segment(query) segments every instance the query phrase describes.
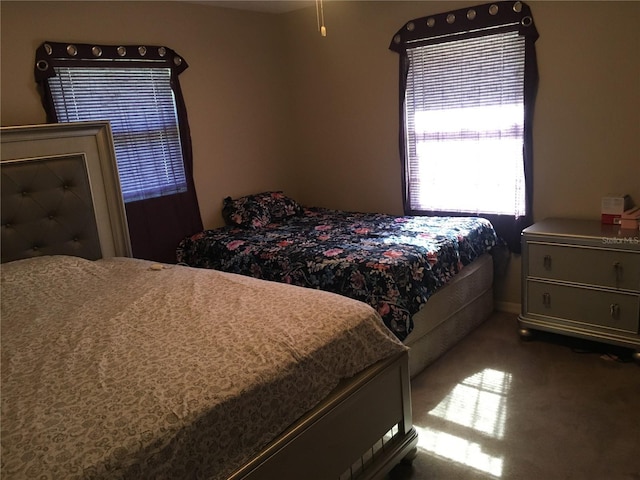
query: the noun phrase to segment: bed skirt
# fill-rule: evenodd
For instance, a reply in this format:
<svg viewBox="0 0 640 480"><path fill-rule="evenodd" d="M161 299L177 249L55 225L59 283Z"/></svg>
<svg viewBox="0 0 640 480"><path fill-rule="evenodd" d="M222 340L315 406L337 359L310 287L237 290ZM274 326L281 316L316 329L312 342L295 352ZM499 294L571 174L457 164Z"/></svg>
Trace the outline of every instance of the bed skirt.
<svg viewBox="0 0 640 480"><path fill-rule="evenodd" d="M409 353L409 368L411 377L414 377L489 317L493 310L493 258L488 252L466 267L449 283L436 292L418 313L414 315L414 329L404 342L411 349Z"/></svg>

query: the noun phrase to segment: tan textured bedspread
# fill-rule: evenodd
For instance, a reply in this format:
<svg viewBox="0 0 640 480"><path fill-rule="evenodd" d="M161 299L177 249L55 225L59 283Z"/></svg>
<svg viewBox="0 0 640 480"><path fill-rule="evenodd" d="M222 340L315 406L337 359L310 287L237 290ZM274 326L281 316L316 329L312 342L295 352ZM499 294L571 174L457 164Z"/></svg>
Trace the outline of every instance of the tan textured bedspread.
<svg viewBox="0 0 640 480"><path fill-rule="evenodd" d="M42 257L2 265L2 425L2 478L72 479L77 478L223 479L335 388L339 381L405 348L386 328L370 306L334 294L253 279L232 274L174 266L158 271L150 269L151 262L120 258L94 262L72 257Z"/></svg>

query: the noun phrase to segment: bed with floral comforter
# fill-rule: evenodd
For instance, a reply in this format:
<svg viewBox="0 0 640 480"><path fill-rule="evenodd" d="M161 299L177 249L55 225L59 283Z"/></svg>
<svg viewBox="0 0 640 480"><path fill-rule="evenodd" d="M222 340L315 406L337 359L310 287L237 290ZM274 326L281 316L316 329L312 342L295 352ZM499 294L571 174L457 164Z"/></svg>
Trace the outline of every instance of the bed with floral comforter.
<svg viewBox="0 0 640 480"><path fill-rule="evenodd" d="M224 217L233 225L203 231L183 240L177 248L177 261L195 267L209 268L338 293L368 303L379 312L387 326L401 341L413 330L412 318L435 292L466 266L497 244L497 237L490 221L476 217L419 217L338 211L320 208L303 208L280 192L267 192L237 200L225 199Z"/></svg>

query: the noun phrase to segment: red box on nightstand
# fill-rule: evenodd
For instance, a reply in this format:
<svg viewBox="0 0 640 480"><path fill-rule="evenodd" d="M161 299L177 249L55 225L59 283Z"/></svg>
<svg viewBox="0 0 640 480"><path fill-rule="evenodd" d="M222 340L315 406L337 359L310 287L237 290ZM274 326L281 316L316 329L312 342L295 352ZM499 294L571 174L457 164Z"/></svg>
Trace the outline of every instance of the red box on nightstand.
<svg viewBox="0 0 640 480"><path fill-rule="evenodd" d="M631 207L631 199L629 195L625 194L610 194L602 198L601 209L601 224L613 224L620 225L622 214Z"/></svg>

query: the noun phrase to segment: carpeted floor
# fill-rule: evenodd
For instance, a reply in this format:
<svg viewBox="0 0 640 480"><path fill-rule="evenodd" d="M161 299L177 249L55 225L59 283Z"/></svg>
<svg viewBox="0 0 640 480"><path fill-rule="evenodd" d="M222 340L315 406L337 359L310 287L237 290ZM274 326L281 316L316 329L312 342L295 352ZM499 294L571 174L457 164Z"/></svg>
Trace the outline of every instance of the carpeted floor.
<svg viewBox="0 0 640 480"><path fill-rule="evenodd" d="M419 435L418 454L412 465L400 464L389 474L389 480L484 479L552 480L557 479L604 480L640 479L640 366L631 360L626 350L540 332L530 341L521 341L517 334L516 315L496 312L492 317L412 381L413 420Z"/></svg>

